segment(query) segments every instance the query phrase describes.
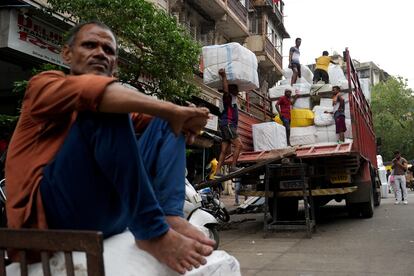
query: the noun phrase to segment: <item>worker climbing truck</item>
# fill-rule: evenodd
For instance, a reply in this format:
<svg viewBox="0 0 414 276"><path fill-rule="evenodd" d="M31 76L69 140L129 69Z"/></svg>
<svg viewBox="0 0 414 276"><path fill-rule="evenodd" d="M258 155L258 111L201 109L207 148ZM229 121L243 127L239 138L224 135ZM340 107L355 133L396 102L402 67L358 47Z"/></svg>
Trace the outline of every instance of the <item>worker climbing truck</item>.
<svg viewBox="0 0 414 276"><path fill-rule="evenodd" d="M283 220L289 220L298 214L299 200L304 199L304 194L311 195L313 209L317 213L320 207L333 200L340 201L345 200L348 211L351 216L369 218L373 216L375 206L380 204L381 196L376 157L377 147L370 106L362 91L359 79L348 50L346 48L344 55L346 83L341 88L342 95L346 100L346 107L349 111L346 116L350 119L348 127L352 132L352 139L346 139L344 143L331 142L323 143L302 144L293 148L271 150L260 152L242 152L238 160L238 165L245 168L227 176L221 180L233 178L241 182L243 189L241 193L248 195L265 196L270 212L277 210L277 217ZM332 91L327 89L325 92L319 91L311 95L312 100L331 99ZM306 190L301 188L306 181ZM215 183L211 182L203 185L211 185ZM273 174L271 170L278 170Z"/></svg>

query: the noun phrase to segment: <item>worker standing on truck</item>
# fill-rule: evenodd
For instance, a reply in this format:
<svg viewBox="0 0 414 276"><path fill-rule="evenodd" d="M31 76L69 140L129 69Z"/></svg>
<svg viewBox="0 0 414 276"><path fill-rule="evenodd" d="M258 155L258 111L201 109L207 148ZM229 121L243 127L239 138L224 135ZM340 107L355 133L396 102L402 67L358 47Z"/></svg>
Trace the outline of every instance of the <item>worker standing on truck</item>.
<svg viewBox="0 0 414 276"><path fill-rule="evenodd" d="M220 178L224 176L221 172L222 165L226 156L231 149L231 145L235 146L234 147L233 157L230 169L230 172L234 172L240 169L236 166L239 155L242 148L242 142L237 132L238 122L238 112L237 97L239 93L237 85L233 84L228 84L226 73L224 68L221 68L218 73L222 79L222 91L223 95L222 100L223 109L220 115L219 124L222 140L221 146L221 150L217 167L215 177Z"/></svg>
<svg viewBox="0 0 414 276"><path fill-rule="evenodd" d="M301 38L296 38L295 42L295 46L291 47L289 53L289 64L288 68L292 69L293 72L291 80L291 85L295 84L297 80L297 78L301 78L301 71L300 56L300 52L299 48L301 44Z"/></svg>
<svg viewBox="0 0 414 276"><path fill-rule="evenodd" d="M329 76L328 71L329 65L330 63L334 64L338 64L334 62L333 62L330 56L329 55L328 51L323 51L322 56L316 59L316 65L314 73L313 83L315 84L319 81L321 80L326 84L330 83L329 82Z"/></svg>
<svg viewBox="0 0 414 276"><path fill-rule="evenodd" d="M345 133L347 129L346 127L345 114L345 102L344 98L340 95L340 87L338 86L333 86L333 98L332 96L333 104L333 112L325 111L325 113L333 114L334 119L336 127L336 133L338 136L338 144L344 143L345 139Z"/></svg>
<svg viewBox="0 0 414 276"><path fill-rule="evenodd" d="M290 135L291 113L291 108L294 104L298 96L298 94L296 94L292 99L292 92L290 89L286 89L284 95L285 96L280 97L278 101L276 102L275 106L277 111L284 126L285 126L287 143L288 146L291 146L290 141Z"/></svg>
<svg viewBox="0 0 414 276"><path fill-rule="evenodd" d="M392 161L392 167L394 171L394 177L396 192L397 199L395 203L397 205L402 203L405 205L409 204L408 203L407 198L407 194L406 179L405 175L407 168L408 163L406 159L402 157L398 149L394 152L394 158Z"/></svg>

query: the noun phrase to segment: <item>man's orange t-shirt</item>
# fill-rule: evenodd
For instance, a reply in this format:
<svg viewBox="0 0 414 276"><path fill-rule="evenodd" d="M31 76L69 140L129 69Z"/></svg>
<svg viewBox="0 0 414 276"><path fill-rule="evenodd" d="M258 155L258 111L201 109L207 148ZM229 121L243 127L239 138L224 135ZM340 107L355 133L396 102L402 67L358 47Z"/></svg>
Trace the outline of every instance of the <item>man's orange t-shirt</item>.
<svg viewBox="0 0 414 276"><path fill-rule="evenodd" d="M43 229L48 227L39 190L39 186L43 173L43 169L54 157L62 145L72 124L76 118L78 111L89 110L96 111L107 85L115 81L115 78L88 74L76 76L66 75L59 71L47 71L33 77L29 82L23 101L21 114L10 143L6 162L7 200L6 207L8 222L8 227L13 228L29 227Z"/></svg>

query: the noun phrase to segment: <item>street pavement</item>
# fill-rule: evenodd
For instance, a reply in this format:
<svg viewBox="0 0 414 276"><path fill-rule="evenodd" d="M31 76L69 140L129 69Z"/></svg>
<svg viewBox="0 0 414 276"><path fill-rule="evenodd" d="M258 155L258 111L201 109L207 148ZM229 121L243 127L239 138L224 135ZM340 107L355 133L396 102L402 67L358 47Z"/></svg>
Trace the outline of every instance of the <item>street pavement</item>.
<svg viewBox="0 0 414 276"><path fill-rule="evenodd" d="M381 206L377 207L373 219L357 219L348 217L345 208L345 203L340 204L334 203L322 208L322 219L311 239L307 239L304 231L281 231L269 233L266 238L263 238L263 213L238 215L232 215L231 223L224 225L220 233L221 242L220 249L225 250L239 260L243 276L258 275L262 276L273 275L291 276L364 275L414 275L414 192L410 192L408 197L409 205L394 205L394 200L390 193L388 198L382 199ZM223 200L232 210L233 197L225 196Z"/></svg>

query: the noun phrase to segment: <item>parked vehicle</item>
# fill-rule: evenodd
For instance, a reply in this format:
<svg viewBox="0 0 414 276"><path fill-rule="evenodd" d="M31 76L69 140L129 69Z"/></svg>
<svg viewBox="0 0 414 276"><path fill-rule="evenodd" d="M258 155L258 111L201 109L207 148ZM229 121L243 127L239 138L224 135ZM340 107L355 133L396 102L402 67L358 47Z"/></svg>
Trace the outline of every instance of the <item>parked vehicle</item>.
<svg viewBox="0 0 414 276"><path fill-rule="evenodd" d="M300 162L306 164L305 179L309 183L312 194L315 209L326 204L334 199L338 202L345 199L350 216L369 218L373 216L375 206L380 205L381 195L381 183L378 175L376 154L377 148L370 106L362 91L358 76L347 48L344 53L344 59L346 67L346 75L348 82L348 88L341 89L342 93L349 95L349 107L353 139L341 144L333 143L302 145L296 148L296 157L285 159L282 163L286 165ZM272 192L277 194L277 208L281 216L286 219L296 216L298 209L298 201L304 196L294 187L295 179L302 179L299 170L286 169L282 168L276 180L270 179ZM259 175L264 174L264 168L251 174L241 175L243 186L251 186L252 196L265 190L264 182L259 180ZM238 166L251 166L263 156L263 152L243 152L238 159ZM243 127L244 143L251 144L252 139L247 134L245 123L251 124L251 120L244 120ZM319 93L312 96L328 98L332 96L332 92L327 90L326 94ZM269 210L273 209L273 198L269 198ZM251 141L246 141L247 136Z"/></svg>
<svg viewBox="0 0 414 276"><path fill-rule="evenodd" d="M231 219L230 218L229 214L223 202L220 201L218 193L210 188L207 188L200 190L200 192L202 199L202 203L203 209L210 213L211 214L216 218L223 222L227 222Z"/></svg>
<svg viewBox="0 0 414 276"><path fill-rule="evenodd" d="M186 178L184 209L184 214L186 219L192 224L198 227L202 231L207 234L208 238L215 240L216 244L214 249L218 248L220 241L218 229L219 222L211 212L211 210L204 208L203 203L202 195L196 191L190 182Z"/></svg>

